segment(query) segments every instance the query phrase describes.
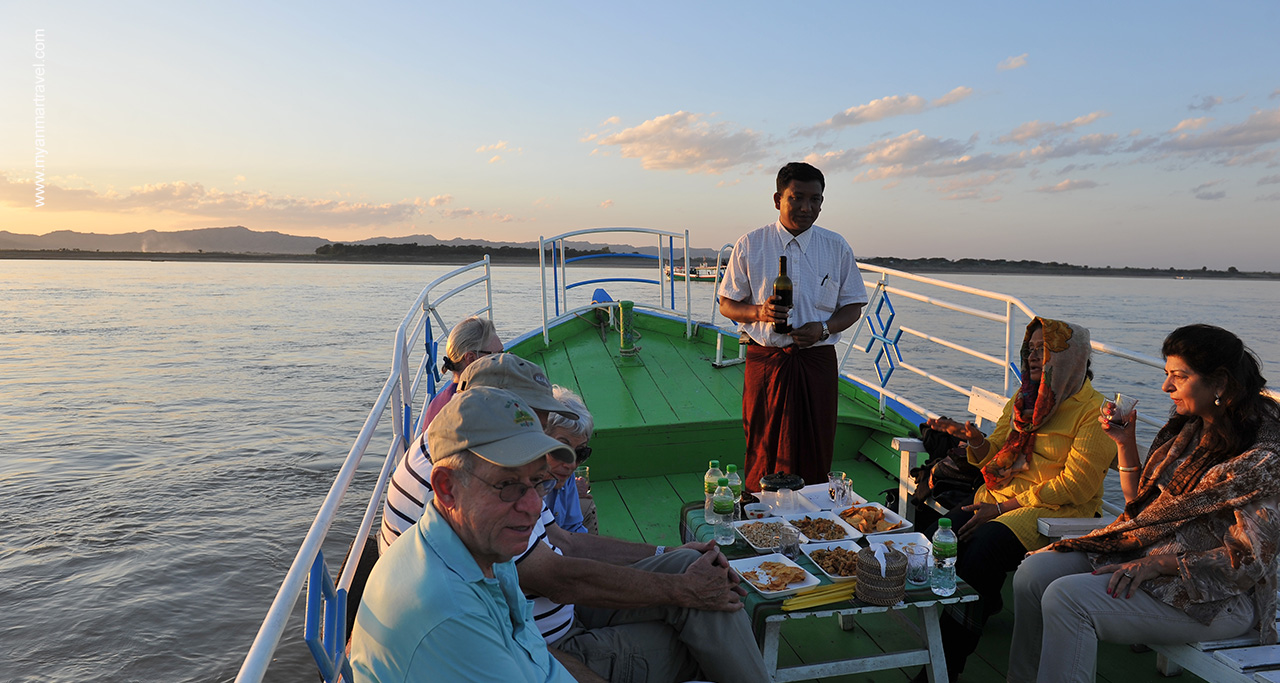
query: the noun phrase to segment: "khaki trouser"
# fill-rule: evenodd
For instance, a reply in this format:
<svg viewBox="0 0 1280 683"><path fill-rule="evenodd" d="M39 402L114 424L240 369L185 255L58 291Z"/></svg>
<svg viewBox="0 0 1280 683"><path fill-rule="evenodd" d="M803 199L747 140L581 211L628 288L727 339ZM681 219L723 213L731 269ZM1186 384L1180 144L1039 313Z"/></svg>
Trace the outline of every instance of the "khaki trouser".
<svg viewBox="0 0 1280 683"><path fill-rule="evenodd" d="M578 606L571 630L553 646L582 660L596 673L614 683L673 683L698 678L725 683L766 682L770 680L745 611L728 612L708 611L669 606L619 610ZM648 571L674 574L681 573L701 555L695 551L682 548L635 563L631 567Z"/></svg>
<svg viewBox="0 0 1280 683"><path fill-rule="evenodd" d="M1207 626L1139 589L1131 598L1113 598L1105 592L1111 573L1095 575L1085 553L1047 551L1031 555L1023 561L1014 577L1015 620L1007 680L1011 683L1091 682L1096 679L1097 647L1098 640L1123 644L1174 644L1239 636L1255 624L1252 598L1240 596Z"/></svg>

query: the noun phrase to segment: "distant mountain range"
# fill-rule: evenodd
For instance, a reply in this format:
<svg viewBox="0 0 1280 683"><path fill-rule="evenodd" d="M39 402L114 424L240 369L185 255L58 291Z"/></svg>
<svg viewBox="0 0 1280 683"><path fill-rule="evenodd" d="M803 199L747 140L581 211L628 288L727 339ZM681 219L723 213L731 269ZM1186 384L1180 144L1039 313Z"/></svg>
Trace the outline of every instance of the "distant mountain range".
<svg viewBox="0 0 1280 683"><path fill-rule="evenodd" d="M112 235L61 230L42 235L29 235L0 231L0 250L66 250L155 253L305 254L314 254L316 249L334 241L316 237L290 235L274 231L259 232L239 226L161 232L153 230ZM362 245L416 243L420 245L481 245L496 248L505 246L537 249L537 242L500 242L478 239L457 238L441 241L428 233L401 237L377 237L344 243ZM569 242L570 247L586 250L608 248L613 252L655 254L656 247L580 242ZM715 249L690 249L690 257L715 259Z"/></svg>

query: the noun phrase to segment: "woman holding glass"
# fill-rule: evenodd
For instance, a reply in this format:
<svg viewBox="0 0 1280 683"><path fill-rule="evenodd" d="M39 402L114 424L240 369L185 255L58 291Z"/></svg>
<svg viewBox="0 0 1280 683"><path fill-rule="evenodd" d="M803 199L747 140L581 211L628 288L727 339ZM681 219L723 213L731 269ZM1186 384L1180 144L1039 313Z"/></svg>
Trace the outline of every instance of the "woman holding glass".
<svg viewBox="0 0 1280 683"><path fill-rule="evenodd" d="M954 680L977 645L986 621L1003 608L1001 592L1008 574L1016 569L1028 551L1038 549L1050 541L1037 530L1039 517L1092 517L1100 510L1103 480L1116 452L1115 444L1104 434L1096 419L1104 399L1091 385L1089 330L1058 320L1035 318L1029 323L1021 350L1022 384L1007 405L989 438L970 422L962 424L946 419L931 419L928 425L967 441L968 460L982 470L984 483L975 493L972 503L949 511L959 541L956 574L979 593L980 601L949 607L940 622L949 676Z"/></svg>
<svg viewBox="0 0 1280 683"><path fill-rule="evenodd" d="M1256 625L1262 644L1275 644L1276 562L1280 531L1280 405L1266 394L1259 362L1236 335L1211 325L1191 325L1174 330L1163 342L1166 377L1162 388L1174 402L1170 418L1155 437L1145 464L1139 461L1133 419L1118 427L1099 417L1100 427L1118 444L1120 477L1126 501L1125 511L1114 523L1080 538L1062 540L1026 558L1014 578L1015 622L1008 681L1094 681L1098 640L1120 643L1178 643L1238 636Z"/></svg>

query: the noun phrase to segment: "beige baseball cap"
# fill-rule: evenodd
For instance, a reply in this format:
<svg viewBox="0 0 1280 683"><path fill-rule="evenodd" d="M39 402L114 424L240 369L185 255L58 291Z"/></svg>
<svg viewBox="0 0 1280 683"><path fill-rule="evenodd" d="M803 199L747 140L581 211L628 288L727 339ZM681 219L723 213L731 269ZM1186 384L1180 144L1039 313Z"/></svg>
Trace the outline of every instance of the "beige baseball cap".
<svg viewBox="0 0 1280 683"><path fill-rule="evenodd" d="M499 388L513 392L533 408L558 413L570 419L578 419L578 415L554 397L551 383L541 367L532 362L510 353L498 353L481 357L470 364L457 379L459 396L470 388L481 387Z"/></svg>
<svg viewBox="0 0 1280 683"><path fill-rule="evenodd" d="M545 434L536 415L528 404L513 392L497 388L477 386L457 394L432 421L427 431L428 447L434 461L469 449L486 460L503 467L520 467L549 454L565 462L575 462L575 452L559 441Z"/></svg>

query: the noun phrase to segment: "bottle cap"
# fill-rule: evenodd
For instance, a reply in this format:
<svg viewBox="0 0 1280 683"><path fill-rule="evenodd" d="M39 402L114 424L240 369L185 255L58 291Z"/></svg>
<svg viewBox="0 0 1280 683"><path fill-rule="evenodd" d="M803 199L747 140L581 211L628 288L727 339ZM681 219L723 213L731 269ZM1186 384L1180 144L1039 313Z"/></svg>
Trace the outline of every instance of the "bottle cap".
<svg viewBox="0 0 1280 683"><path fill-rule="evenodd" d="M952 526L952 519L943 517L938 522L939 528L945 528L950 529Z"/></svg>
<svg viewBox="0 0 1280 683"><path fill-rule="evenodd" d="M709 469L718 469L719 465L719 461L717 460L712 460L710 461L709 462Z"/></svg>
<svg viewBox="0 0 1280 683"><path fill-rule="evenodd" d="M728 479L725 477L720 477L718 480L718 486L723 487L728 487Z"/></svg>
<svg viewBox="0 0 1280 683"><path fill-rule="evenodd" d="M730 473L734 473L738 470L737 469L736 465L732 464L728 464L730 465L727 465L727 472Z"/></svg>

